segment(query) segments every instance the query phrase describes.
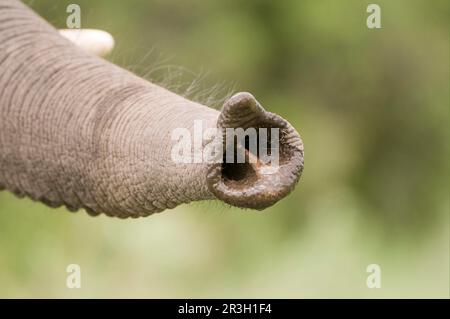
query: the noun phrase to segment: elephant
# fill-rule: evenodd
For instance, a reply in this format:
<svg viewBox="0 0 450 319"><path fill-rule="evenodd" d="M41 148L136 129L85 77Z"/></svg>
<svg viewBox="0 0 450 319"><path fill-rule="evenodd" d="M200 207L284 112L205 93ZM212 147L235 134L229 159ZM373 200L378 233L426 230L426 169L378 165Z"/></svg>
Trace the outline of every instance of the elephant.
<svg viewBox="0 0 450 319"><path fill-rule="evenodd" d="M304 166L304 152L302 138L289 122L276 114L266 111L250 93L240 92L225 101L220 111L187 99L130 72L75 45L64 37L51 25L19 0L0 0L0 189L9 191L20 197L28 197L52 207L66 206L69 211L84 210L93 217L100 214L122 218L146 216L193 201L216 199L237 207L261 210L271 206L291 192L299 181ZM263 174L259 166L246 163L176 163L171 160L172 130L182 127L192 131L194 120L201 120L207 128L279 128L280 160L275 172L269 175ZM214 140L202 142L203 149Z"/></svg>

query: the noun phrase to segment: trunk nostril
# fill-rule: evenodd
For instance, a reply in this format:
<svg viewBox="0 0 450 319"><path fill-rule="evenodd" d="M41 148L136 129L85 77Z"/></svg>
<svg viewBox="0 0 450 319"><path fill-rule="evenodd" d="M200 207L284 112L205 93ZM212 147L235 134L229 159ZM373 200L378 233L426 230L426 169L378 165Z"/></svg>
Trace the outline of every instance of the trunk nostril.
<svg viewBox="0 0 450 319"><path fill-rule="evenodd" d="M254 168L250 163L222 163L222 175L224 179L225 183L230 182L241 182L245 180L256 179L256 175L257 173Z"/></svg>
<svg viewBox="0 0 450 319"><path fill-rule="evenodd" d="M247 137L240 143L233 140L232 148L229 147L224 135L225 147L224 162L213 164L209 167L207 179L209 189L216 197L231 205L256 209L263 209L274 204L291 192L300 178L303 168L303 146L300 136L290 124L282 118L272 113L265 111L250 93L238 93L225 103L218 120L218 127L222 129L233 128L240 128L244 129L253 128L257 131L262 128L269 129L274 128L279 129L279 137L276 144L267 141L273 141L270 137L263 146L267 148L267 155L273 155L277 146L278 158L276 163L266 161L260 153L260 147L255 151L251 152L249 140ZM245 147L245 163L236 162L236 151ZM234 150L234 162L226 162L226 150ZM261 136L257 133L256 139L261 143Z"/></svg>

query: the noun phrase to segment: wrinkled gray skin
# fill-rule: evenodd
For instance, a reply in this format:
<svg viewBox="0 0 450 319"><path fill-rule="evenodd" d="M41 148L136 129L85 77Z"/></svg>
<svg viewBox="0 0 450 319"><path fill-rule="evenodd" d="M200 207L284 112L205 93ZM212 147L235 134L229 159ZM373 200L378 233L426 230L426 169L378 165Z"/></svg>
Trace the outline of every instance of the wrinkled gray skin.
<svg viewBox="0 0 450 319"><path fill-rule="evenodd" d="M273 204L291 191L299 179L303 165L303 147L300 137L290 125L280 117L265 111L249 93L239 93L225 103L222 113L186 99L140 78L121 68L81 50L59 35L54 28L18 0L0 0L0 189L6 189L21 197L27 196L53 207L64 205L72 212L84 207L91 215L105 214L122 218L144 216L193 201L218 198L234 206L262 209ZM260 178L256 170L252 180L229 181L223 176L221 164L175 164L170 157L172 144L171 133L173 129L183 127L192 130L195 119L202 119L208 127L261 126L262 123L281 128L285 157L278 175L270 178Z"/></svg>

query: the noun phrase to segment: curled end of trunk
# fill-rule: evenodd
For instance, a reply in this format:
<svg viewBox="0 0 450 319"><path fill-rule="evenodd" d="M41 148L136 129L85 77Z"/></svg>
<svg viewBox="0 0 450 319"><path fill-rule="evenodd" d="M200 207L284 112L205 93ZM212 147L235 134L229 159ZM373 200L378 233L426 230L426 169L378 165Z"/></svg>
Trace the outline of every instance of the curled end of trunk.
<svg viewBox="0 0 450 319"><path fill-rule="evenodd" d="M303 168L304 161L303 143L299 134L286 120L275 114L266 111L250 93L242 92L235 95L225 102L217 123L218 128L222 129L224 137L224 160L230 149L230 142L235 150L241 147L245 147L245 163L223 161L222 163L214 163L208 168L207 181L209 190L219 199L233 206L262 210L272 205L289 194L294 188L300 178ZM269 135L267 148L272 155L277 148L278 159L277 163L268 163L262 157L260 145L257 152L250 152L247 139L240 145L233 138L231 142L225 137L226 128L241 128L245 130L252 128L256 129L258 142L261 143L260 128L266 128L268 133L272 129L278 129L278 138L275 144Z"/></svg>

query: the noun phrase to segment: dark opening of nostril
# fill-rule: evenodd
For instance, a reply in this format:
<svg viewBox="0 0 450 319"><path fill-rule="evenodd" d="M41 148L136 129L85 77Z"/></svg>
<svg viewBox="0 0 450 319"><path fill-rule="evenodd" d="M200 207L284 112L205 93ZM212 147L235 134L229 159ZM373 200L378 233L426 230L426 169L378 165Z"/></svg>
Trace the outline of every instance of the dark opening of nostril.
<svg viewBox="0 0 450 319"><path fill-rule="evenodd" d="M235 182L242 182L247 181L256 180L257 173L255 167L249 161L250 147L249 136L245 136L244 143L240 143L235 136L232 146L234 150L234 157L231 163L227 162L226 149L224 154L222 166L222 177L227 184ZM242 146L245 150L245 163L240 163L237 161L239 149L242 149ZM251 154L257 156L257 154Z"/></svg>
<svg viewBox="0 0 450 319"><path fill-rule="evenodd" d="M256 177L256 172L252 165L248 163L223 163L222 166L222 175L225 180L225 182L230 181L240 182L246 179L250 179L252 177Z"/></svg>

